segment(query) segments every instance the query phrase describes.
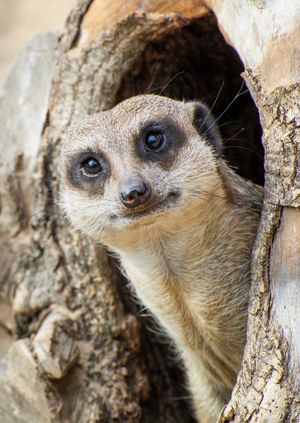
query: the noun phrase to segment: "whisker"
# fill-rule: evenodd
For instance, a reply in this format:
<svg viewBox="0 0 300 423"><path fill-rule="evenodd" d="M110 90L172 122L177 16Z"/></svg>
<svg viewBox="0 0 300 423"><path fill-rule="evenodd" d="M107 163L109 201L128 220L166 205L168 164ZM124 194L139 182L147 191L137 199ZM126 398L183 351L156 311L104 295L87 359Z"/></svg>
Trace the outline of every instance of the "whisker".
<svg viewBox="0 0 300 423"><path fill-rule="evenodd" d="M156 68L152 77L149 85L145 91L146 94L149 94L152 87L158 71L161 65L163 58L161 58L156 67Z"/></svg>
<svg viewBox="0 0 300 423"><path fill-rule="evenodd" d="M131 70L130 75L132 90L132 96L135 96L135 92L134 88L133 77L132 72Z"/></svg>
<svg viewBox="0 0 300 423"><path fill-rule="evenodd" d="M231 137L223 139L224 142L227 142L233 139L235 138L233 137L235 137L241 133L245 130L245 128L241 128L241 129L231 136Z"/></svg>
<svg viewBox="0 0 300 423"><path fill-rule="evenodd" d="M179 72L172 77L162 88L159 93L160 96L162 93L171 83L172 82L179 76L185 73L183 72L185 71L181 71Z"/></svg>
<svg viewBox="0 0 300 423"><path fill-rule="evenodd" d="M231 106L237 98L248 92L248 89L242 92L243 91L241 91L244 86L244 82L242 82L241 86L238 91L237 93L228 105L224 110L213 122L207 129L203 135L204 136L207 134L214 124L216 124L219 120L226 112Z"/></svg>
<svg viewBox="0 0 300 423"><path fill-rule="evenodd" d="M259 158L261 158L261 155L256 151L252 149L242 145L231 145L227 146L224 146L223 148L224 150L227 149L235 148L244 150L248 152L250 152L255 155Z"/></svg>
<svg viewBox="0 0 300 423"><path fill-rule="evenodd" d="M218 125L218 128L225 127L223 126L234 124L232 123L236 123L236 121L226 121L228 122L224 122Z"/></svg>
<svg viewBox="0 0 300 423"><path fill-rule="evenodd" d="M223 81L220 88L214 101L212 105L209 109L208 113L207 113L205 118L202 123L200 127L200 131L202 127L205 123L207 119L210 114L210 113L213 109L220 95L225 83L225 81Z"/></svg>

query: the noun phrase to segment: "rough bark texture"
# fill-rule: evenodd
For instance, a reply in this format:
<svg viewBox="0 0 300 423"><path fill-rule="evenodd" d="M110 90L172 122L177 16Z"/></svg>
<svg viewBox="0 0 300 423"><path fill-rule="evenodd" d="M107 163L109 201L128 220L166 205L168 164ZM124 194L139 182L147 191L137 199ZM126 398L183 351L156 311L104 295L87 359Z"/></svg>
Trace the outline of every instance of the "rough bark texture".
<svg viewBox="0 0 300 423"><path fill-rule="evenodd" d="M299 3L292 1L287 10L282 8L283 2L254 2L239 1L239 9L234 2L228 1L226 10L222 1L214 0L209 2L218 17L220 26L227 39L238 51L247 68L244 77L258 107L263 131L263 141L265 152L265 199L263 212L253 257L253 280L249 316L247 342L242 366L231 401L222 414L219 422L298 422L300 418L300 358L299 349L300 329L299 322L300 274L299 249L300 245L299 216L300 197L299 184L300 135L299 82L300 78L297 46L294 40L299 40ZM234 23L240 22L241 37L237 36ZM242 34L247 34L247 44L245 44ZM266 30L272 21L272 30Z"/></svg>
<svg viewBox="0 0 300 423"><path fill-rule="evenodd" d="M298 422L300 418L299 328L300 268L299 253L300 243L299 212L299 166L300 151L299 146L299 86L291 86L287 89L278 89L267 97L248 72L245 76L259 106L261 120L264 130L265 162L265 203L253 258L253 281L246 348L242 367L231 403L226 408L220 421L225 422L262 422L266 421L283 422Z"/></svg>
<svg viewBox="0 0 300 423"><path fill-rule="evenodd" d="M80 48L77 43L81 19L90 3L83 1L71 15L58 49L58 65L52 84L52 92L43 131L35 173L29 184L22 176L28 171L28 161L23 161L15 146L11 153L15 163L10 162L9 177L3 176L3 233L8 247L2 257L7 268L1 284L1 298L12 306L12 323L2 320L6 330L23 338L12 344L1 363L0 417L4 422L46 422L50 421L83 422L117 421L128 422L160 422L190 421L188 407L175 399L182 396L181 388L177 389L176 375L171 372L175 362L170 352L166 354L158 344L148 339L148 333L142 334L139 321L132 313L136 310L123 286L124 282L114 270L105 252L71 230L57 208L56 160L59 153L59 142L64 133L83 116L111 107L115 102L122 78L148 42L185 25L188 21L175 15L146 15L142 13L132 14L106 32L102 32L87 46ZM34 135L42 129L39 125Z"/></svg>
<svg viewBox="0 0 300 423"><path fill-rule="evenodd" d="M231 48L225 44L207 7L197 2L118 2L112 6L100 0L82 0L71 14L62 37L49 34L42 49L38 43L24 60L34 64L27 79L23 68L11 81L22 80L23 84L17 94L23 96L26 108L7 85L0 100L2 110L6 110L0 123L2 156L1 167L1 238L5 247L1 253L0 316L2 359L0 363L0 420L4 422L127 422L160 423L191 422L188 403L183 400L183 378L172 355L143 327L124 281L106 252L72 230L57 209L57 159L61 139L69 128L86 115L110 108L121 99L140 92L160 92L179 98L200 97L212 105L223 82L227 80L215 107L216 115L222 113L240 88L241 64ZM240 375L231 401L220 417L221 422L300 422L299 389L299 282L300 219L299 109L296 104L300 94L293 75L284 85L281 72L271 75L271 84L266 86L265 64L259 68L255 60L247 62L224 20L217 1L212 1L212 6L226 37L239 52L246 66L245 78L258 107L264 132L266 180L266 199L253 260L253 280L247 345ZM240 97L221 124L224 137L229 139L228 159L245 175L262 182L261 147L257 141L260 129L251 99ZM236 153L232 141L238 132L244 149ZM246 7L261 8L256 2L248 2ZM257 160L248 152L249 148L261 156ZM232 119L239 119L241 124L227 124ZM30 124L28 112L35 117ZM246 134L239 133L243 125ZM19 102L20 110L14 108Z"/></svg>

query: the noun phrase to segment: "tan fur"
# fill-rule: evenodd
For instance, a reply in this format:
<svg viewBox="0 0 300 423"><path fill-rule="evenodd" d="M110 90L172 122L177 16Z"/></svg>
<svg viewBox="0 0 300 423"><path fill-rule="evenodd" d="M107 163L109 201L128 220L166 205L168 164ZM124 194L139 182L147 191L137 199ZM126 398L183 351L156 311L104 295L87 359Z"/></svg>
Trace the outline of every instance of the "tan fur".
<svg viewBox="0 0 300 423"><path fill-rule="evenodd" d="M138 96L121 103L111 110L88 118L75 129L64 142L61 158L61 204L72 223L84 233L103 243L119 256L121 263L134 287L136 294L149 309L175 343L184 363L198 421L203 423L215 421L222 408L229 398L241 363L246 334L247 308L250 279L250 259L259 216L262 190L237 176L213 151L210 145L199 134L193 124L193 104L180 102L156 96ZM187 140L177 151L172 163L167 163L168 169L157 163L143 161L135 155L134 140L142 125L149 117L154 121L166 117L180 126ZM145 216L134 219L119 201L119 183L135 173L147 178L157 199L165 199L170 189L179 189L181 195L176 203ZM98 196L73 187L66 176L69 160L88 146L92 151L100 149L110 162L110 175L105 183L103 194Z"/></svg>

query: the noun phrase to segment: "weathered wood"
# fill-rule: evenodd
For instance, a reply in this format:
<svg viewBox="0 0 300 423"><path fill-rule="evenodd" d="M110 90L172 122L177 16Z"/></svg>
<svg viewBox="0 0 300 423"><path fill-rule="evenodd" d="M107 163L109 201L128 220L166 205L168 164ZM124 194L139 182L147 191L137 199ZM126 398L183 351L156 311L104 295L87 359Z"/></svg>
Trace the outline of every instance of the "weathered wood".
<svg viewBox="0 0 300 423"><path fill-rule="evenodd" d="M273 305L272 310L274 320L278 323L282 330L282 335L289 340L289 350L291 350L287 357L290 363L286 363L290 369L291 375L291 379L294 380L294 387L295 391L300 390L300 380L299 376L300 360L300 333L299 329L300 315L300 296L294 296L298 289L300 278L300 212L295 208L287 207L282 210L281 223L275 234L274 240L272 246L270 268L271 291L273 294Z"/></svg>
<svg viewBox="0 0 300 423"><path fill-rule="evenodd" d="M186 24L185 20L175 15L147 16L143 14L132 15L112 28L110 32L102 32L89 47L81 48L75 47L81 17L89 2L82 2L71 16L67 25L67 31L61 39L59 50L59 64L52 85L52 92L47 119L44 124L43 135L36 172L31 182L33 189L28 201L33 213L26 227L27 237L23 238L25 228L21 227L12 239L14 249L10 243L11 254L6 257L12 267L3 285L15 287L11 297L17 333L26 339L13 344L4 359L1 385L0 414L4 421L51 421L86 422L107 421L138 422L142 419L146 422L176 422L178 418L183 422L190 421L188 409L171 398L181 395L174 382L167 361L162 359L161 348L151 341L143 339L138 319L132 314L133 304L125 310L117 287L118 277L111 267L105 252L71 230L57 210L57 168L56 164L61 136L84 115L113 106L122 78L148 42ZM71 325L60 311L66 308L70 309L76 325ZM24 198L20 190L20 198L14 198L12 208ZM78 355L71 339L77 339ZM22 375L25 371L28 375L22 384ZM4 395L5 389L9 389L10 395ZM40 399L35 394L35 388L39 391ZM10 370L13 360L17 366ZM3 225L8 222L3 215ZM157 400L162 391L164 396ZM20 165L13 170L20 171ZM66 351L66 341L70 345Z"/></svg>
<svg viewBox="0 0 300 423"><path fill-rule="evenodd" d="M81 47L90 44L99 34L101 32L109 30L112 26L117 24L129 16L134 13L146 13L167 14L174 13L186 18L191 18L200 17L208 13L208 9L205 5L203 1L189 0L168 0L164 1L160 0L152 1L147 0L142 2L135 0L126 1L118 0L112 3L110 0L96 0L92 2L91 6L84 17L82 24L82 30L77 44Z"/></svg>
<svg viewBox="0 0 300 423"><path fill-rule="evenodd" d="M298 46L300 37L299 17L300 13L300 2L292 1L286 9L283 2L257 1L250 2L241 0L238 5L232 1L226 2L226 9L222 1L214 0L208 2L217 15L220 27L226 38L238 51L246 67L244 77L257 104L264 133L263 140L265 151L265 205L253 259L253 283L249 316L247 343L241 371L231 401L223 413L220 421L251 422L270 421L279 422L288 421L297 423L300 419L300 358L298 344L300 336L300 326L294 323L299 319L299 301L287 301L286 292L289 298L300 298L299 275L299 260L282 261L282 257L288 257L292 251L296 254L299 249L299 231L298 227L300 199L299 161L300 157L300 133L299 128L300 116L299 101L300 89L299 85L300 75ZM294 210L282 208L284 206L295 207ZM287 224L287 217L292 220Z"/></svg>

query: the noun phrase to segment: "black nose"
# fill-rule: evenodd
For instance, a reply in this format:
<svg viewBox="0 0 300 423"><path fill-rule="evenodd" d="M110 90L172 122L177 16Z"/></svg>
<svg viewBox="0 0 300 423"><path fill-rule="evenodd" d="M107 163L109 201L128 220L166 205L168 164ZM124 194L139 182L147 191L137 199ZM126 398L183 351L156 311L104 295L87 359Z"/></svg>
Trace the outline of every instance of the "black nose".
<svg viewBox="0 0 300 423"><path fill-rule="evenodd" d="M134 183L128 184L124 186L121 192L121 200L124 205L128 208L134 208L145 202L150 198L151 194L151 190L149 185L144 182L137 182L139 183Z"/></svg>

